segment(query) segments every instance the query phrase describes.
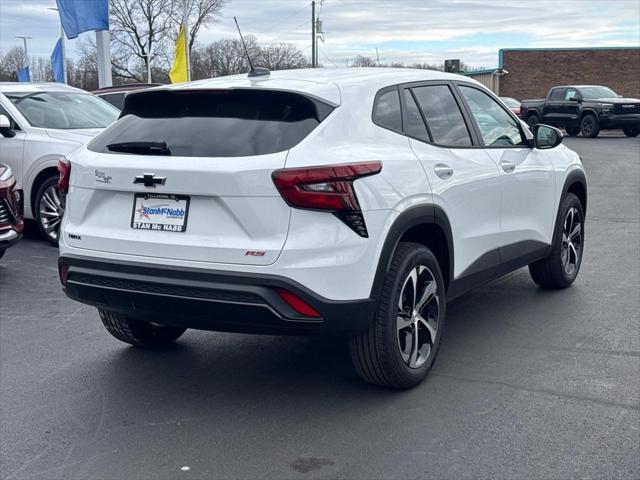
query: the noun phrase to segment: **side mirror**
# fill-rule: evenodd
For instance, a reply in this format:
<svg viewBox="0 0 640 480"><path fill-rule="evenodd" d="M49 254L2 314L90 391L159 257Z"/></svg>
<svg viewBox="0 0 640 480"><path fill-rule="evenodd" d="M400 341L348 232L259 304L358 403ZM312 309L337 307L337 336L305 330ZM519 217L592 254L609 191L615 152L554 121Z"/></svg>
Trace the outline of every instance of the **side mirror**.
<svg viewBox="0 0 640 480"><path fill-rule="evenodd" d="M556 147L562 143L563 135L559 129L543 124L538 124L533 127L533 136L534 148L541 149L551 149Z"/></svg>
<svg viewBox="0 0 640 480"><path fill-rule="evenodd" d="M7 138L15 137L15 133L12 128L11 123L9 119L6 115L0 115L0 135L1 135Z"/></svg>
<svg viewBox="0 0 640 480"><path fill-rule="evenodd" d="M569 99L570 101L581 102L582 100L583 99L579 96L574 96Z"/></svg>

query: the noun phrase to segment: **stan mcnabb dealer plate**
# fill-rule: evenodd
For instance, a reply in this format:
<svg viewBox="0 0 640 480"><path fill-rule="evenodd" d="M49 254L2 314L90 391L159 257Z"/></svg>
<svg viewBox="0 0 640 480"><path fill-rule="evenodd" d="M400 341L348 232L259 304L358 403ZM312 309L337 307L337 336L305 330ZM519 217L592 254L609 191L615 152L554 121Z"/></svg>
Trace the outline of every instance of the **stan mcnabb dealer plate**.
<svg viewBox="0 0 640 480"><path fill-rule="evenodd" d="M131 227L135 229L174 232L186 232L187 222L190 196L167 194L136 193L134 199Z"/></svg>

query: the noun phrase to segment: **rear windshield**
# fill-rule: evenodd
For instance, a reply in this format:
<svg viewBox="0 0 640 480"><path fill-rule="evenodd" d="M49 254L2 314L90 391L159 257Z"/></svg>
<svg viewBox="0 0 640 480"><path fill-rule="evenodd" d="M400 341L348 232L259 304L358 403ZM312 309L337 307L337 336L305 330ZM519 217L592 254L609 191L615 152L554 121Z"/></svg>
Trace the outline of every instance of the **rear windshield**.
<svg viewBox="0 0 640 480"><path fill-rule="evenodd" d="M303 95L285 92L235 89L237 90L158 91L127 94L124 108L118 121L88 145L89 150L106 153L132 154L153 154L161 149L163 155L198 157L233 157L263 155L288 150L305 138L332 110L331 106ZM145 150L146 144L155 146Z"/></svg>

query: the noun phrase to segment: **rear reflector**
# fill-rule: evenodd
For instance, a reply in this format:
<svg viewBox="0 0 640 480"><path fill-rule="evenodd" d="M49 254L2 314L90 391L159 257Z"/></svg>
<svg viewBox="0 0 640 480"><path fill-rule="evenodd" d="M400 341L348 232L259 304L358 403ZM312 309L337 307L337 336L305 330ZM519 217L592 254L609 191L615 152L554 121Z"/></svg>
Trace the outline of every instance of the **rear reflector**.
<svg viewBox="0 0 640 480"><path fill-rule="evenodd" d="M272 177L275 184L284 200L292 207L306 209L332 212L357 233L364 237L368 236L357 197L353 187L353 182L360 178L377 174L381 171L382 162L371 162L313 167L279 169L273 172Z"/></svg>
<svg viewBox="0 0 640 480"><path fill-rule="evenodd" d="M60 263L59 266L59 275L60 281L63 286L66 286L68 278L69 266L69 264L64 263Z"/></svg>
<svg viewBox="0 0 640 480"><path fill-rule="evenodd" d="M295 294L285 289L277 288L276 290L279 296L292 308L298 313L306 316L313 317L320 317L320 314L312 307L306 303Z"/></svg>

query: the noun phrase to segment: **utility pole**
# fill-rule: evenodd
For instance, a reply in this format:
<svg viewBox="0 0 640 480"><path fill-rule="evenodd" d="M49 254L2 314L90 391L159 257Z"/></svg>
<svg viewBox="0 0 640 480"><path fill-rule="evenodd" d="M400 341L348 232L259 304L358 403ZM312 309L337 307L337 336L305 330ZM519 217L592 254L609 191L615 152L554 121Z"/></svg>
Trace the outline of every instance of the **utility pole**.
<svg viewBox="0 0 640 480"><path fill-rule="evenodd" d="M27 42L28 39L32 39L32 37L26 36L17 36L15 37L23 40L25 55L25 65L21 66L24 68L29 66L30 65L28 53Z"/></svg>
<svg viewBox="0 0 640 480"><path fill-rule="evenodd" d="M379 56L378 49L376 46L376 52L377 62L377 66L380 67L380 61Z"/></svg>
<svg viewBox="0 0 640 480"><path fill-rule="evenodd" d="M315 6L316 2L314 0L311 2L312 10L311 20L312 34L312 51L311 55L312 61L312 68L316 68L316 27L315 10Z"/></svg>
<svg viewBox="0 0 640 480"><path fill-rule="evenodd" d="M66 57L65 35L62 23L60 20L60 31L61 45L63 64L63 81L66 85L67 81ZM58 8L50 7L48 9L58 12Z"/></svg>
<svg viewBox="0 0 640 480"><path fill-rule="evenodd" d="M183 20L184 24L185 46L187 67L187 82L191 82L191 68L190 59L189 36L189 27L188 23L189 13L189 9L188 0L184 0L184 16Z"/></svg>

